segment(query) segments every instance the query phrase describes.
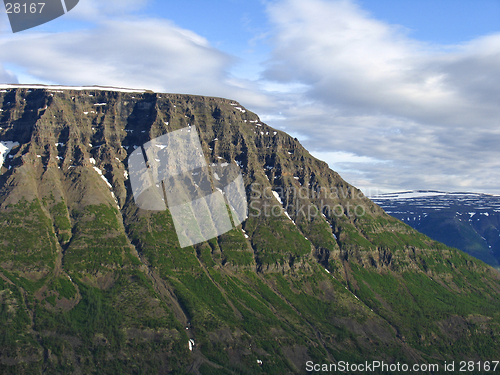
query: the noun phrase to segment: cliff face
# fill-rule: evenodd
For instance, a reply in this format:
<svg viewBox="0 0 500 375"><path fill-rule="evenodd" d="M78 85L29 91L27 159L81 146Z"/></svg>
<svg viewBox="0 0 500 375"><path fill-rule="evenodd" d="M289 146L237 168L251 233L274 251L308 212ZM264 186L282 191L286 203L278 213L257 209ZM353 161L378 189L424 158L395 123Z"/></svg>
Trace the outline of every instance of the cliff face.
<svg viewBox="0 0 500 375"><path fill-rule="evenodd" d="M499 276L495 271L471 257L433 241L391 217L309 153L295 139L262 123L257 116L231 100L184 95L92 89L8 88L0 92L0 141L5 145L0 178L0 348L0 366L3 373L183 373L304 373L306 361L324 362L377 360L435 362L464 358L490 360L499 349ZM192 247L180 248L170 211L145 211L136 206L129 181L128 156L139 146L162 135L186 127L196 127L208 163L228 163L240 166L249 203L249 217L242 225L218 237Z"/></svg>

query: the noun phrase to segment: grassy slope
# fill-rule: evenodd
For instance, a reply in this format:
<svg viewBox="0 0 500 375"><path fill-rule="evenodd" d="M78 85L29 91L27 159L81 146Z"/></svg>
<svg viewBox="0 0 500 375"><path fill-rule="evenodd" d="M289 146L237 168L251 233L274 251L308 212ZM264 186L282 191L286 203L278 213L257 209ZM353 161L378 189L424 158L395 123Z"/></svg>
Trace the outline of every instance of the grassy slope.
<svg viewBox="0 0 500 375"><path fill-rule="evenodd" d="M33 119L17 108L4 113L4 137L19 128L19 121L33 125L33 134L16 134L31 141L21 146L12 162L17 168L9 172L4 169L0 218L0 299L1 341L0 368L2 373L167 373L183 373L193 368L204 374L257 373L285 374L304 371L306 361L327 362L337 360L362 361L372 358L394 361L440 362L452 359L492 360L499 351L499 275L475 259L430 240L385 214L308 153L298 143L262 124L256 131L255 115L234 110L229 101L183 96L160 100L155 96L135 95L149 105L132 105L115 93L96 97L40 94L23 104L21 96L34 94L18 92L11 102L41 108L46 100L50 109ZM145 212L135 207L123 177L125 148L161 134L167 121L173 129L192 123L200 129L202 145L215 161L219 157L242 162L245 184L257 183L275 190L296 187L334 186L338 194L321 197L282 197L293 222L286 217L250 217L244 224L248 240L239 228L195 247L179 248L169 212ZM120 205L118 210L108 188L86 160L93 156L111 183ZM321 209L347 203L364 206L363 216ZM323 214L308 219L297 208L297 203L317 206ZM277 200L271 195L258 199L252 207L259 209L265 201L276 206ZM92 100L110 103L105 110L87 103ZM193 351L188 350L188 339L195 340ZM80 115L94 110L91 119ZM57 161L54 155L63 155L65 160ZM54 146L58 140L66 146Z"/></svg>

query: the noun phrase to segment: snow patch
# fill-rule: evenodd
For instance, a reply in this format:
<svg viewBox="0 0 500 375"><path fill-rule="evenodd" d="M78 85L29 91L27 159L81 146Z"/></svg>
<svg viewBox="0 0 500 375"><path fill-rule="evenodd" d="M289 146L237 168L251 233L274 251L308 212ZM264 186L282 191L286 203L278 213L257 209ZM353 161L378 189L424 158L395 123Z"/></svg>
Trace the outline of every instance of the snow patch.
<svg viewBox="0 0 500 375"><path fill-rule="evenodd" d="M284 204L283 203L279 194L279 193L273 190L272 192L274 196L279 202L280 204ZM288 214L287 215L288 217Z"/></svg>
<svg viewBox="0 0 500 375"><path fill-rule="evenodd" d="M289 215L287 211L283 211L284 213L291 222L296 226L296 224L293 220Z"/></svg>
<svg viewBox="0 0 500 375"><path fill-rule="evenodd" d="M19 143L17 142L7 141L4 141L0 142L0 167L2 166L5 159L5 157L12 149L13 148L19 145Z"/></svg>
<svg viewBox="0 0 500 375"><path fill-rule="evenodd" d="M103 179L110 189L112 189L112 186L107 179L103 174L102 172L98 167L94 166L94 170L96 170L96 171L101 177Z"/></svg>
<svg viewBox="0 0 500 375"><path fill-rule="evenodd" d="M428 197L445 195L448 194L444 192L432 191L406 191L408 192L391 193L378 195L370 197L372 199L402 199L413 198Z"/></svg>
<svg viewBox="0 0 500 375"><path fill-rule="evenodd" d="M62 93L62 90L70 90L81 91L85 90L104 91L126 92L129 93L143 93L147 91L143 89L138 89L124 88L108 86L69 86L53 85L31 84L28 85L24 84L0 84L0 89L26 88L37 89L47 89L52 92L58 92ZM1 92L7 92L6 90ZM91 93L89 96L93 96Z"/></svg>

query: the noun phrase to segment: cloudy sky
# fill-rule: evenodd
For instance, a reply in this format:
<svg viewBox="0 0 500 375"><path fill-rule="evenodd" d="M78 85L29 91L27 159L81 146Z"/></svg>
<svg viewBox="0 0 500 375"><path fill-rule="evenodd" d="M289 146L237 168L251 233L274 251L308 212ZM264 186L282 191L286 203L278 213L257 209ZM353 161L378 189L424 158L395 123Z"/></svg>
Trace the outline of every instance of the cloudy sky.
<svg viewBox="0 0 500 375"><path fill-rule="evenodd" d="M202 0L167 1L163 0L81 0L77 7L61 18L33 29L13 34L4 11L0 16L0 82L78 85L106 85L225 97L233 99L260 115L263 121L296 137L317 157L326 161L348 181L369 194L418 189L482 192L500 194L500 0L220 0L213 2Z"/></svg>

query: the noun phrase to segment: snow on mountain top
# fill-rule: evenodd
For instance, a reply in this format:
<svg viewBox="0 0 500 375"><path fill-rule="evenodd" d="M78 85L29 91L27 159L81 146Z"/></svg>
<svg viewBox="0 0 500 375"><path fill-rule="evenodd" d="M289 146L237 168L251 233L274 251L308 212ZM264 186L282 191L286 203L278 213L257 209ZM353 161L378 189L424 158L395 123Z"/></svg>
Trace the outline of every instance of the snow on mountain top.
<svg viewBox="0 0 500 375"><path fill-rule="evenodd" d="M142 93L147 91L143 89L136 89L115 87L109 86L110 87L102 86L71 86L53 85L31 84L0 84L0 89L28 88L35 89L61 90L76 90L80 91L85 90L111 91L131 93Z"/></svg>
<svg viewBox="0 0 500 375"><path fill-rule="evenodd" d="M477 193L427 191L419 190L421 191L413 191L385 194L369 197L375 202L392 215L400 219L405 220L405 215L409 213L411 217L418 215L436 211L451 210L454 214L459 215L469 213L500 212L500 197L493 195Z"/></svg>
<svg viewBox="0 0 500 375"><path fill-rule="evenodd" d="M371 196L368 198L376 200L382 199L389 200L405 199L420 198L430 197L445 196L451 197L449 198L460 196L479 197L487 194L474 193L464 192L447 192L427 190L419 190L415 191L410 191L402 192L388 193L377 195Z"/></svg>
<svg viewBox="0 0 500 375"><path fill-rule="evenodd" d="M372 196L369 198L373 199L402 199L415 198L435 196L444 195L449 194L445 192L433 191L407 191L405 192L388 193Z"/></svg>

